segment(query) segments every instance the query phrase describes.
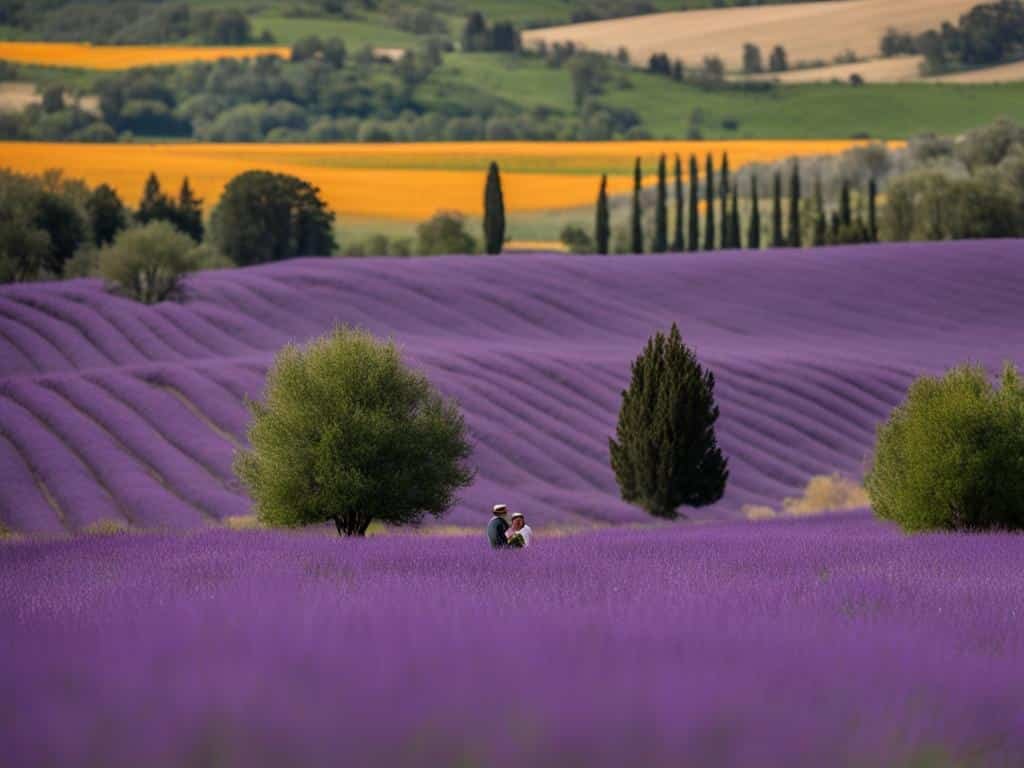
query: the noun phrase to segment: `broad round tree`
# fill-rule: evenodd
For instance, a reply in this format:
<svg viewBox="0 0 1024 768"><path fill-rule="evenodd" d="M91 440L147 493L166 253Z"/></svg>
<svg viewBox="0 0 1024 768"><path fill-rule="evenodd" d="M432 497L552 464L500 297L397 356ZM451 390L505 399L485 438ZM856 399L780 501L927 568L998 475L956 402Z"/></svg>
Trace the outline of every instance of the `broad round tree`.
<svg viewBox="0 0 1024 768"><path fill-rule="evenodd" d="M396 525L419 523L428 514L439 517L452 506L457 490L471 482L473 474L467 463L470 453L464 423L455 403L442 398L423 375L405 366L393 342L380 342L364 332L341 328L304 346L289 345L279 353L268 375L264 401L250 403L252 419L248 434L251 449L238 453L235 470L253 497L259 519L270 526L296 527L333 521L340 535L364 535L372 519Z"/></svg>
<svg viewBox="0 0 1024 768"><path fill-rule="evenodd" d="M922 376L911 385L907 398L879 429L871 466L864 482L875 513L909 531L938 530L1024 529L1024 386L1015 368L1009 365L1004 369L1000 388L994 388L985 370L978 366L960 366L941 377Z"/></svg>
<svg viewBox="0 0 1024 768"><path fill-rule="evenodd" d="M720 412L714 401L714 375L700 366L693 352L682 342L678 328L674 323L668 335L658 332L648 342L643 352L633 363L631 384L623 393L615 438L609 441L611 462L623 499L643 507L656 517L674 519L680 506L700 507L716 502L723 496L728 476L727 462L717 443L714 426Z"/></svg>

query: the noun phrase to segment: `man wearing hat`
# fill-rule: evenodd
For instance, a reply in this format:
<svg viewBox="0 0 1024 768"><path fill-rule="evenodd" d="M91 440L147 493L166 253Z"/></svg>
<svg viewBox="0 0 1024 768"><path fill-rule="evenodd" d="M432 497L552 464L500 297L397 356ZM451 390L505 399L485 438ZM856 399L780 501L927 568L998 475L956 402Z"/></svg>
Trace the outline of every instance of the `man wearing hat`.
<svg viewBox="0 0 1024 768"><path fill-rule="evenodd" d="M492 510L493 515L487 526L487 536L490 543L493 548L509 547L506 535L509 525L505 518L507 511L507 506L503 504L495 504Z"/></svg>

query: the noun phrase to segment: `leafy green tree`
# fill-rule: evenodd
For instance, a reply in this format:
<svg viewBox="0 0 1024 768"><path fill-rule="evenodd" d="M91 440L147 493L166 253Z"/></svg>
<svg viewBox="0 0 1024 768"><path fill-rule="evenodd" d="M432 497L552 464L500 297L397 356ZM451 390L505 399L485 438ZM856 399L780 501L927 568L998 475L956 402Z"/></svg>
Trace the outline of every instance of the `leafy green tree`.
<svg viewBox="0 0 1024 768"><path fill-rule="evenodd" d="M49 250L42 264L43 269L55 275L62 275L65 262L72 258L76 250L86 239L87 235L85 218L74 203L65 196L55 192L45 191L38 198L33 225L49 234Z"/></svg>
<svg viewBox="0 0 1024 768"><path fill-rule="evenodd" d="M731 220L729 212L730 180L730 174L728 154L723 151L719 183L720 209L720 248L732 248L732 240L730 230Z"/></svg>
<svg viewBox="0 0 1024 768"><path fill-rule="evenodd" d="M483 15L479 12L475 11L468 15L463 29L461 42L463 52L472 52L488 50L490 34Z"/></svg>
<svg viewBox="0 0 1024 768"><path fill-rule="evenodd" d="M658 180L655 216L655 233L651 251L658 253L665 252L668 246L667 233L668 228L667 217L667 194L666 171L666 159L664 153L659 157L658 170Z"/></svg>
<svg viewBox="0 0 1024 768"><path fill-rule="evenodd" d="M709 152L706 158L705 217L704 246L704 250L709 251L715 249L715 232L714 209L715 200L714 175L712 156Z"/></svg>
<svg viewBox="0 0 1024 768"><path fill-rule="evenodd" d="M642 353L633 363L630 387L623 392L615 438L609 440L611 463L624 500L641 505L656 517L674 519L680 506L698 507L713 503L722 497L728 477L727 462L717 444L714 427L720 413L714 401L714 375L699 365L693 352L683 344L677 327L674 323L668 335L658 332L650 339Z"/></svg>
<svg viewBox="0 0 1024 768"><path fill-rule="evenodd" d="M789 68L787 55L785 49L781 46L775 46L771 52L769 59L769 69L773 72L780 72L785 71Z"/></svg>
<svg viewBox="0 0 1024 768"><path fill-rule="evenodd" d="M681 161L680 156L676 153L674 168L674 191L675 223L674 234L672 242L672 250L677 253L682 252L684 248L683 197L683 191Z"/></svg>
<svg viewBox="0 0 1024 768"><path fill-rule="evenodd" d="M139 223L144 224L156 220L174 221L175 217L174 206L169 197L162 192L160 182L155 172L151 172L144 185L144 190L135 214L135 218Z"/></svg>
<svg viewBox="0 0 1024 768"><path fill-rule="evenodd" d="M802 247L802 238L800 216L801 192L798 160L794 160L791 173L790 184L790 201L788 214L789 218L788 245L792 247Z"/></svg>
<svg viewBox="0 0 1024 768"><path fill-rule="evenodd" d="M642 178L641 163L639 158L635 159L634 176L634 185L631 215L631 243L630 247L632 253L643 253L643 245L642 216L641 200Z"/></svg>
<svg viewBox="0 0 1024 768"><path fill-rule="evenodd" d="M114 189L106 184L101 184L90 193L85 205L94 244L98 247L111 243L119 232L127 227L127 215L124 205Z"/></svg>
<svg viewBox="0 0 1024 768"><path fill-rule="evenodd" d="M745 43L743 47L743 72L746 74L757 74L763 72L762 56L760 48L756 45L751 43Z"/></svg>
<svg viewBox="0 0 1024 768"><path fill-rule="evenodd" d="M416 250L419 255L468 254L476 252L476 243L473 237L466 232L464 219L461 214L441 211L417 226L417 246Z"/></svg>
<svg viewBox="0 0 1024 768"><path fill-rule="evenodd" d="M503 195L498 164L491 161L488 172L485 186L484 205L484 218L483 222L485 249L488 254L500 254L504 243L505 235L505 215Z"/></svg>
<svg viewBox="0 0 1024 768"><path fill-rule="evenodd" d="M689 160L689 193L688 250L692 252L699 250L699 192L698 165L696 156L691 154Z"/></svg>
<svg viewBox="0 0 1024 768"><path fill-rule="evenodd" d="M246 265L274 261L306 255L330 255L337 247L333 234L334 214L320 197L319 189L307 182L291 175L259 171L247 171L230 180L211 216L211 236L217 247L237 265Z"/></svg>
<svg viewBox="0 0 1024 768"><path fill-rule="evenodd" d="M394 525L417 524L428 514L439 518L454 504L456 491L469 484L474 476L467 463L471 452L464 423L455 403L442 398L422 374L405 366L394 342L380 343L367 333L341 328L302 347L289 345L279 352L267 378L264 402L250 403L252 418L248 433L250 449L237 455L235 470L252 496L259 520L271 526L296 527L333 521L339 535L363 536L373 519Z"/></svg>
<svg viewBox="0 0 1024 768"><path fill-rule="evenodd" d="M596 252L599 254L607 254L609 251L610 225L608 201L607 194L607 175L602 175L596 209L595 232Z"/></svg>
<svg viewBox="0 0 1024 768"><path fill-rule="evenodd" d="M959 366L941 377L922 376L912 384L905 400L878 430L874 456L864 482L874 510L879 517L899 523L907 531L937 530L1024 529L1024 471L1024 386L1014 366L1005 366L999 390L993 387L986 371L980 366Z"/></svg>
<svg viewBox="0 0 1024 768"><path fill-rule="evenodd" d="M756 250L760 250L760 229L761 229L757 178L756 173L751 173L751 205L752 209L748 227L747 247Z"/></svg>
<svg viewBox="0 0 1024 768"><path fill-rule="evenodd" d="M782 234L781 177L780 173L776 171L774 175L773 198L772 235L771 248L777 248L782 247L786 244Z"/></svg>
<svg viewBox="0 0 1024 768"><path fill-rule="evenodd" d="M35 279L50 253L50 240L46 232L34 226L28 218L23 216L0 215L0 283L19 282Z"/></svg>
<svg viewBox="0 0 1024 768"><path fill-rule="evenodd" d="M193 256L195 242L167 221L153 221L148 224L120 232L113 243L100 250L98 264L100 274L114 289L143 303L150 304L180 297L183 276L195 268Z"/></svg>
<svg viewBox="0 0 1024 768"><path fill-rule="evenodd" d="M293 44L291 52L291 61L302 61L314 58L323 50L323 43L319 37L315 36L308 36L298 40Z"/></svg>
<svg viewBox="0 0 1024 768"><path fill-rule="evenodd" d="M568 248L569 252L577 254L591 253L595 250L593 241L588 233L581 227L570 224L564 227L561 232L559 238L562 243Z"/></svg>
<svg viewBox="0 0 1024 768"><path fill-rule="evenodd" d="M50 84L43 90L41 98L41 106L44 113L51 114L61 111L65 108L65 89L63 85L57 84Z"/></svg>

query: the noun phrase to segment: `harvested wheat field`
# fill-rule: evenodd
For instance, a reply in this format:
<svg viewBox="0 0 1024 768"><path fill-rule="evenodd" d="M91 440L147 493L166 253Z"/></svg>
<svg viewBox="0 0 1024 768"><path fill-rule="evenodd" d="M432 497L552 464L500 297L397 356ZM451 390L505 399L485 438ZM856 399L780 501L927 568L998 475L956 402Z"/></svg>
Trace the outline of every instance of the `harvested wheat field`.
<svg viewBox="0 0 1024 768"><path fill-rule="evenodd" d="M1024 60L975 70L948 74L928 79L939 82L972 84L1016 82L1024 80Z"/></svg>
<svg viewBox="0 0 1024 768"><path fill-rule="evenodd" d="M571 41L587 49L614 52L625 45L635 62L644 64L652 53L664 52L690 66L699 65L705 56L718 55L730 70L737 70L741 67L742 46L749 42L760 46L765 57L774 45L784 45L791 65L800 61L831 60L840 53L849 49L864 59L878 55L880 39L889 27L915 34L938 26L944 21L953 21L978 3L974 0L839 0L839 1L672 12L530 30L523 33L524 45Z"/></svg>
<svg viewBox="0 0 1024 768"><path fill-rule="evenodd" d="M1024 80L1024 61L935 76L923 77L919 72L924 57L917 55L875 59L852 63L794 70L780 73L766 73L742 79L775 81L784 84L824 83L835 81L847 82L856 73L867 83L892 83L922 81L926 82L976 84L1017 82Z"/></svg>
<svg viewBox="0 0 1024 768"><path fill-rule="evenodd" d="M761 141L567 142L485 142L414 144L98 144L23 142L0 143L0 166L26 173L38 173L53 167L91 184L110 183L128 202L137 200L149 172L156 172L165 186L176 188L186 175L198 193L212 205L229 179L245 170L258 169L294 174L319 186L329 204L338 214L419 221L439 210L452 210L473 216L482 212L483 173L492 159L501 165L506 205L511 212L539 211L593 204L600 173L609 173L609 193L620 194L631 188L634 157L642 157L647 173L653 175L658 154L713 154L717 158L727 151L734 168L753 162L768 162L787 157L833 154L864 142L849 140L801 141Z"/></svg>
<svg viewBox="0 0 1024 768"><path fill-rule="evenodd" d="M286 58L290 55L290 48L280 46L163 46L129 45L106 46L83 43L54 43L8 41L0 43L0 59L17 63L43 66L108 70L117 70L148 66L171 65L194 61L213 61L226 58L245 58L268 55Z"/></svg>

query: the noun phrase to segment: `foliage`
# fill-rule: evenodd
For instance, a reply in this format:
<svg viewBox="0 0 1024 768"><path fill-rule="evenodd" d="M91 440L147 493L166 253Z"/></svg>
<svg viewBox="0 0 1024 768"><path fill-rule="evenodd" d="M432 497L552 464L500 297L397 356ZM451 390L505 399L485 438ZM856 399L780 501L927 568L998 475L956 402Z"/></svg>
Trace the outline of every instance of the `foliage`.
<svg viewBox="0 0 1024 768"><path fill-rule="evenodd" d="M906 401L895 409L885 424L879 428L872 465L866 477L866 487L876 514L910 531L933 530L1024 529L1024 387L1014 366L1005 366L999 389L993 387L985 370L979 366L959 366L940 378L927 376L917 379L909 390Z"/></svg>
<svg viewBox="0 0 1024 768"><path fill-rule="evenodd" d="M46 190L37 199L34 225L49 234L49 250L42 263L43 269L52 274L59 275L63 272L64 263L74 255L75 251L86 239L86 222L79 206L60 193Z"/></svg>
<svg viewBox="0 0 1024 768"><path fill-rule="evenodd" d="M98 261L98 272L115 290L145 304L151 304L182 297L182 277L196 267L192 257L195 242L165 221L153 221L148 224L119 233L114 242L100 250Z"/></svg>
<svg viewBox="0 0 1024 768"><path fill-rule="evenodd" d="M634 178L631 213L630 244L630 253L642 253L644 249L644 239L642 225L642 204L641 200L642 180L641 159L636 157L634 168Z"/></svg>
<svg viewBox="0 0 1024 768"><path fill-rule="evenodd" d="M611 462L623 499L641 505L656 517L674 519L681 505L698 507L713 503L722 497L728 477L727 463L718 446L714 429L719 413L714 401L714 375L699 365L693 352L683 344L677 327L674 323L667 337L659 331L648 342L643 352L633 363L630 387L623 392L615 439L609 439Z"/></svg>
<svg viewBox="0 0 1024 768"><path fill-rule="evenodd" d="M262 171L247 171L230 180L211 216L211 237L220 250L237 265L244 265L275 261L307 255L330 255L336 248L333 230L335 216L321 199L319 189L307 182L292 175Z"/></svg>
<svg viewBox="0 0 1024 768"><path fill-rule="evenodd" d="M489 254L500 254L504 243L506 226L504 202L499 169L497 163L491 162L489 167L485 185L484 204L484 217L483 224L485 252Z"/></svg>
<svg viewBox="0 0 1024 768"><path fill-rule="evenodd" d="M573 225L566 225L562 230L559 237L560 241L568 248L569 252L578 254L595 252L602 253L602 251L595 249L594 241L586 231L581 227Z"/></svg>
<svg viewBox="0 0 1024 768"><path fill-rule="evenodd" d="M595 218L595 233L594 237L595 249L598 254L605 254L609 253L610 222L607 189L607 174L602 174L597 203Z"/></svg>
<svg viewBox="0 0 1024 768"><path fill-rule="evenodd" d="M114 189L106 184L100 184L91 193L86 203L86 209L89 219L89 224L95 246L101 246L111 243L117 234L127 226L127 215L124 205Z"/></svg>
<svg viewBox="0 0 1024 768"><path fill-rule="evenodd" d="M655 208L655 214L654 235L651 248L654 253L666 252L668 244L667 177L666 158L663 153L659 158L658 165L658 175L657 194Z"/></svg>
<svg viewBox="0 0 1024 768"><path fill-rule="evenodd" d="M417 253L421 255L466 254L475 252L477 245L475 239L465 231L465 221L462 215L456 212L441 211L417 226Z"/></svg>
<svg viewBox="0 0 1024 768"><path fill-rule="evenodd" d="M936 74L957 68L986 66L1017 59L1024 51L1024 4L1019 0L998 0L994 2L978 4L960 18L956 26L945 21L939 30L929 30L919 35L912 43L913 50L925 56L922 69L925 74ZM908 48L906 40L896 34L883 39L883 49Z"/></svg>
<svg viewBox="0 0 1024 768"><path fill-rule="evenodd" d="M339 534L363 535L373 519L396 525L419 523L427 513L438 518L453 504L456 491L470 482L473 476L466 463L470 454L463 421L454 403L443 400L423 375L404 366L394 342L381 343L365 333L342 328L303 347L287 346L277 356L267 378L264 403L251 403L252 421L248 433L251 449L236 456L236 471L252 495L261 523L291 527L334 521Z"/></svg>

